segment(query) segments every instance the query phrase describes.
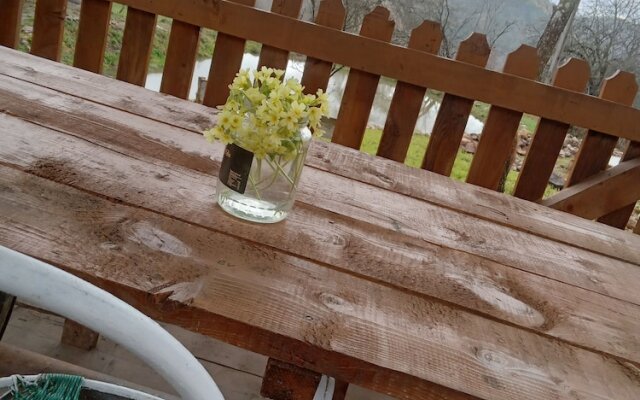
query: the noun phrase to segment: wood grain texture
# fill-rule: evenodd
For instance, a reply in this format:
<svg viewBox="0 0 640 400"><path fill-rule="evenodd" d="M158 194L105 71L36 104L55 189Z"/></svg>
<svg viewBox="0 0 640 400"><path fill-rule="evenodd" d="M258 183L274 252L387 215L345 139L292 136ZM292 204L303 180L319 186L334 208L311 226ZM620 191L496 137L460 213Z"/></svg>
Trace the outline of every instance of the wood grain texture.
<svg viewBox="0 0 640 400"><path fill-rule="evenodd" d="M321 374L287 363L270 358L268 361L264 374L260 393L263 397L274 400L313 400L322 376Z"/></svg>
<svg viewBox="0 0 640 400"><path fill-rule="evenodd" d="M116 294L152 316L305 367L312 362L317 371L385 391L400 398L469 399L468 395L499 400L510 399L515 395L524 400L544 398L573 399L597 399L607 396L623 400L636 398L640 385L630 373L629 367L610 358L554 341L536 334L456 310L450 306L343 273L264 247L143 210L114 203L81 191L6 167L0 167L0 209L5 210L1 216L0 237L2 244L60 266ZM20 187L20 191L8 192L7 187Z"/></svg>
<svg viewBox="0 0 640 400"><path fill-rule="evenodd" d="M424 88L398 81L396 85L377 153L379 156L400 162L404 162L421 110L426 91ZM420 51L431 53L438 53L441 44L442 36L440 24L434 22L426 21L412 31L409 42L408 47Z"/></svg>
<svg viewBox="0 0 640 400"><path fill-rule="evenodd" d="M56 61L60 61L66 13L67 0L38 0L36 3L31 50L31 54Z"/></svg>
<svg viewBox="0 0 640 400"><path fill-rule="evenodd" d="M583 139L578 154L567 179L565 187L569 187L584 180L589 177L603 170L607 167L613 151L618 141L617 137L601 132L590 130ZM604 81L600 95L602 99L618 103L624 105L632 105L638 90L638 86L634 75L626 72L618 72Z"/></svg>
<svg viewBox="0 0 640 400"><path fill-rule="evenodd" d="M264 66L276 69L286 70L287 65L289 58L289 50L268 45L263 44L258 63L258 69ZM273 0L272 3L271 12L277 14L287 17L297 19L299 15L302 5L302 0ZM292 36L296 34L293 30L292 32L288 32L288 36Z"/></svg>
<svg viewBox="0 0 640 400"><path fill-rule="evenodd" d="M111 14L111 2L106 0L83 0L81 4L80 19L74 57L73 66L97 73L102 73L106 45Z"/></svg>
<svg viewBox="0 0 640 400"><path fill-rule="evenodd" d="M458 210L468 215L502 224L522 231L623 260L640 263L640 243L615 229L600 225L596 230L591 222L528 202L499 195L478 187L461 185L442 177L419 170L408 168L381 158L373 158L359 152L344 148L340 150L320 142L315 142L311 147L307 160L309 165L347 178L408 195L446 208ZM83 99L140 116L144 116L197 133L215 124L215 112L204 106L170 97L161 96L139 88L42 59L34 59L22 53L7 49L0 49L4 62L0 64L0 74L10 76ZM193 168L203 168L199 161L177 157L173 151L158 153L177 163L185 163ZM326 158L325 154L330 154L336 161ZM154 106L161 100L163 107Z"/></svg>
<svg viewBox="0 0 640 400"><path fill-rule="evenodd" d="M640 199L639 198L615 211L599 218L598 221L607 225L622 229L626 228L629 220L635 208L636 201ZM628 161L640 157L640 142L629 142L621 160L622 161Z"/></svg>
<svg viewBox="0 0 640 400"><path fill-rule="evenodd" d="M499 107L491 106L481 136L477 151L473 158L466 182L493 190L503 189L503 183L511 166L517 132L523 113ZM523 45L508 56L503 69L504 73L515 75L534 80L538 75L538 61L537 50L532 47Z"/></svg>
<svg viewBox="0 0 640 400"><path fill-rule="evenodd" d="M0 0L0 9L2 9L2 13L0 15L0 46L4 46L12 48L17 48L19 44L20 36L22 13L23 0Z"/></svg>
<svg viewBox="0 0 640 400"><path fill-rule="evenodd" d="M640 321L634 308L606 297L573 288L577 285L610 293L640 303L632 289L634 280L622 277L640 276L639 267L571 249L572 259L567 259L567 247L560 247L554 252L552 243L523 237L506 237L504 232L488 231L490 225L472 220L469 236L503 238L507 243L520 242L525 247L511 262L534 273L529 274L483 258L514 254L512 250L499 251L494 244L453 236L449 232L462 229L451 224L457 221L468 223L469 218L440 212L423 202L418 202L383 191L372 193L364 186L340 178L332 184L312 169L306 170L297 208L287 221L266 231L250 225L216 222L224 213L217 208L211 209L214 195L208 171L217 171L222 148L214 152L215 162L210 160L201 137L178 132L179 141L171 138L161 124L138 118L129 118L126 125L116 125L124 118L118 114L92 122L86 112L102 117L108 114L103 109L85 106L83 114L75 113L80 119L61 121L55 128L82 136L83 141L46 131L33 125L21 126L5 120L2 131L7 131L1 160L28 170L39 160L49 160L34 173L104 195L114 195L124 201L215 229L257 242L376 280L383 280L401 288L442 299L469 309L576 343L630 357L639 354L637 340L627 334L640 328L629 328L629 321ZM72 170L106 171L104 175L92 177L56 172L60 160L68 160L67 153L79 155ZM52 111L71 113L72 102L57 102L48 110L35 106L32 111L40 116ZM181 150L193 154L178 163L165 143L181 143ZM373 196L382 204L372 208L363 203L350 204L355 199ZM104 159L86 140L96 141L100 149L112 147L115 152ZM157 163L148 166L137 159L146 158L145 153L158 157ZM190 172L177 165L197 165L208 174ZM309 232L303 237L313 241L315 246L302 246L300 232ZM412 222L416 209L426 213L427 218ZM620 319L612 324L610 310L615 310ZM188 208L185 199L198 200L196 205ZM148 193L150 198L142 201L136 193ZM469 256L480 246L482 257ZM572 285L558 285L557 279L564 280ZM21 160L17 163L12 155L21 155ZM489 291L485 296L476 285ZM43 152L33 153L32 148L41 148ZM397 256L389 258L390 247ZM199 161L187 161L199 154ZM540 279L541 273L554 279ZM139 134L142 141L131 140ZM114 126L112 131L105 130L105 126ZM111 164L109 170L104 170L105 163ZM616 274L606 273L615 268ZM317 187L327 188L319 193Z"/></svg>
<svg viewBox="0 0 640 400"><path fill-rule="evenodd" d="M134 8L128 6L122 45L116 78L120 80L140 86L144 86L146 79L156 22L156 15L151 13Z"/></svg>
<svg viewBox="0 0 640 400"><path fill-rule="evenodd" d="M570 125L542 118L539 122L532 140L517 181L514 192L514 196L527 200L537 202L542 199L567 133ZM590 76L589 65L583 60L571 58L559 68L554 79L554 86L582 93L586 88Z"/></svg>
<svg viewBox="0 0 640 400"><path fill-rule="evenodd" d="M326 92L333 65L332 63L311 57L307 57L301 81L306 94L314 94L320 89ZM316 24L325 26L340 30L344 27L346 12L341 0L323 0L320 4L315 22Z"/></svg>
<svg viewBox="0 0 640 400"><path fill-rule="evenodd" d="M422 168L442 175L450 176L458 151L473 105L473 100L445 93L443 97L422 164ZM462 62L482 67L486 66L491 50L484 34L474 33L460 43L456 56L456 60Z"/></svg>
<svg viewBox="0 0 640 400"><path fill-rule="evenodd" d="M66 319L64 323L61 339L61 343L87 351L94 349L96 347L99 337L98 333L70 319Z"/></svg>
<svg viewBox="0 0 640 400"><path fill-rule="evenodd" d="M216 107L225 103L229 94L229 87L238 71L240 70L246 42L244 38L236 37L222 32L218 32L212 57L212 61L208 77L203 104L210 107ZM255 0L231 0L237 3L251 7L255 5Z"/></svg>
<svg viewBox="0 0 640 400"><path fill-rule="evenodd" d="M545 200L542 204L553 208L571 213L589 219L595 219L628 206L630 203L633 207L640 196L640 159L634 159L620 164L605 171L595 174L581 182L572 186Z"/></svg>
<svg viewBox="0 0 640 400"><path fill-rule="evenodd" d="M162 78L160 91L183 99L188 99L198 51L198 44L200 33L200 27L177 20L173 20Z"/></svg>
<svg viewBox="0 0 640 400"><path fill-rule="evenodd" d="M633 140L640 140L640 125L631 122L640 120L640 110L611 103L589 96L556 88L530 80L403 48L387 43L338 31L334 29L227 2L198 2L180 3L164 0L121 0L120 2L149 12L183 20L192 24L295 52L355 68L375 75L379 75L452 94L570 124L600 131ZM521 97L512 95L521 92Z"/></svg>
<svg viewBox="0 0 640 400"><path fill-rule="evenodd" d="M380 76L356 69L352 67L349 72L332 138L332 142L359 150L364 135L378 85ZM390 18L390 12L383 7L379 6L364 17L360 32L360 36L387 42L391 40L395 24Z"/></svg>

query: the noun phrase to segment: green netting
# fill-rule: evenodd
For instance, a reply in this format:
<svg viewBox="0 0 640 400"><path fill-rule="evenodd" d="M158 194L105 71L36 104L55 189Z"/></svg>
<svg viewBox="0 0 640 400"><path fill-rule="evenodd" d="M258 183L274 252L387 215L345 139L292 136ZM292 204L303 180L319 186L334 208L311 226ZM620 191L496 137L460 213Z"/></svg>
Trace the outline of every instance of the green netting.
<svg viewBox="0 0 640 400"><path fill-rule="evenodd" d="M12 388L12 395L14 400L79 400L81 390L83 383L83 378L79 376L60 374L43 374L34 382L29 382L19 377L14 380L14 384Z"/></svg>

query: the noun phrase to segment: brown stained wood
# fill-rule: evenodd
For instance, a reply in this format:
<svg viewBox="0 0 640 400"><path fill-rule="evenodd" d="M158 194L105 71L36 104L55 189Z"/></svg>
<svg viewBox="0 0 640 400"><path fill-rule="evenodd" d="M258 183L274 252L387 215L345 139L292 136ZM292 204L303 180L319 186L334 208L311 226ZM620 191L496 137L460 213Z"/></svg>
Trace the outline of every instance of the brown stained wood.
<svg viewBox="0 0 640 400"><path fill-rule="evenodd" d="M607 225L622 229L626 228L629 220L635 208L636 202L634 201L629 204L621 208L598 219L598 221ZM640 142L629 142L621 160L622 162L634 159L640 157Z"/></svg>
<svg viewBox="0 0 640 400"><path fill-rule="evenodd" d="M425 88L402 82L397 82L391 102L377 154L382 157L400 162L404 162L420 113L426 92ZM408 46L413 49L430 53L438 53L442 39L441 25L434 22L426 21L412 31Z"/></svg>
<svg viewBox="0 0 640 400"><path fill-rule="evenodd" d="M263 377L262 385L260 393L263 397L274 400L313 400L322 375L315 372L270 358L267 364Z"/></svg>
<svg viewBox="0 0 640 400"><path fill-rule="evenodd" d="M3 11L0 15L0 46L4 46L12 48L17 48L19 44L20 36L22 12L23 0L0 0L0 9Z"/></svg>
<svg viewBox="0 0 640 400"><path fill-rule="evenodd" d="M16 298L8 293L0 292L0 340L2 339L3 335L11 317Z"/></svg>
<svg viewBox="0 0 640 400"><path fill-rule="evenodd" d="M169 94L184 99L188 98L196 62L200 29L198 26L193 25L177 20L173 20L171 30L160 90L163 93Z"/></svg>
<svg viewBox="0 0 640 400"><path fill-rule="evenodd" d="M123 205L4 166L0 168L0 240L2 244L66 269L110 291L156 318L307 368L311 365L319 372L407 399L467 399L474 397L502 400L517 398L524 400L546 398L592 400L609 397L622 400L634 399L640 385L625 365L606 356L551 340L547 337L457 310L451 306L344 273L265 247L144 210ZM221 213L223 225L236 221ZM17 186L22 190L10 192L6 189ZM107 244L117 245L119 250L110 249ZM158 244L158 235L166 240Z"/></svg>
<svg viewBox="0 0 640 400"><path fill-rule="evenodd" d="M151 13L134 8L128 6L122 45L116 78L120 80L140 86L144 86L146 79L153 38L156 24L156 14Z"/></svg>
<svg viewBox="0 0 640 400"><path fill-rule="evenodd" d="M218 32L212 57L212 61L208 77L203 104L210 107L216 107L225 103L229 94L229 86L240 69L246 43L245 39L227 34L223 32ZM255 5L255 0L231 0L237 3L251 7Z"/></svg>
<svg viewBox="0 0 640 400"><path fill-rule="evenodd" d="M634 229L634 233L636 234L640 234L640 219L636 224L635 228Z"/></svg>
<svg viewBox="0 0 640 400"><path fill-rule="evenodd" d="M77 39L74 56L73 66L97 73L101 73L103 68L104 56L108 35L109 24L111 15L111 1L103 0L83 0L81 4L80 19Z"/></svg>
<svg viewBox="0 0 640 400"><path fill-rule="evenodd" d="M67 0L39 0L36 2L33 31L33 36L31 46L31 54L56 61L60 61L64 28L64 24L66 13Z"/></svg>
<svg viewBox="0 0 640 400"><path fill-rule="evenodd" d="M510 169L514 150L514 143L523 113L499 107L491 106L482 133L478 147L471 164L466 182L493 190L498 190ZM508 56L502 72L509 74L516 75L529 79L535 79L538 75L538 57L536 48L523 45Z"/></svg>
<svg viewBox="0 0 640 400"><path fill-rule="evenodd" d="M634 159L620 164L605 171L595 174L581 182L570 187L541 203L547 206L589 219L595 219L630 205L635 206L636 202L640 197L640 159Z"/></svg>
<svg viewBox="0 0 640 400"><path fill-rule="evenodd" d="M276 69L286 70L289 57L289 50L275 47L263 44L258 63L258 69L264 66ZM271 10L270 12L294 19L298 18L302 5L302 0L273 0ZM293 32L289 32L289 37L294 35L297 33Z"/></svg>
<svg viewBox="0 0 640 400"><path fill-rule="evenodd" d="M444 92L574 125L597 130L633 140L640 140L640 125L628 122L640 120L640 110L614 104L589 96L555 88L530 80L477 67L447 59L406 49L378 40L363 37L228 2L176 2L168 0L121 0L120 3L229 34L339 64L351 66L360 70ZM513 97L514 92L523 94Z"/></svg>
<svg viewBox="0 0 640 400"><path fill-rule="evenodd" d="M306 94L315 94L320 89L326 92L328 85L333 65L332 63L311 57L307 57L301 81ZM315 22L316 24L325 26L340 30L344 27L346 12L341 0L323 0L320 4Z"/></svg>
<svg viewBox="0 0 640 400"><path fill-rule="evenodd" d="M1 162L105 196L115 196L121 201L149 209L256 242L378 281L383 280L393 286L434 297L530 329L539 330L567 341L630 357L640 355L640 345L625 332L639 330L628 325L640 323L635 306L573 287L578 284L592 290L605 290L626 300L640 303L633 286L640 277L639 267L562 246L553 254L551 243L524 237L507 237L480 221L448 215L441 216L427 204L378 191L372 194L363 185L354 193L339 188L355 184L347 180L327 181L312 168L308 169L295 211L284 223L265 229L241 223L220 223L220 219L234 222L215 206L214 186L210 184L211 176L160 161L150 164L139 160L146 157L136 148L154 153L164 161L168 153L146 144L124 143L108 153L104 150L114 138L132 138L139 133L145 137L182 144L185 151L196 153L204 147L203 138L176 132L180 140L170 140L159 124L147 120L137 124L134 118L129 118L130 128L115 125L112 133L104 129L114 123L104 119L96 125L87 120L67 120L57 129L74 131L82 140L63 135L11 118L0 120L3 140L0 152ZM530 274L484 259L497 251L491 243L480 258L467 253L484 244L475 240L462 251L451 249L458 243L463 244L468 240L454 237L435 246L428 242L451 235L437 226L448 226L456 219L481 228L468 230L471 237L503 237L506 243L518 242L525 252L516 257L518 268L532 268ZM374 196L382 205L363 213L364 203L346 207L352 198ZM412 223L411 219L417 209L430 216ZM475 284L487 288L492 295L484 298L477 292ZM81 175L73 171L103 171L97 176ZM212 164L207 151L202 154L201 163ZM521 250L515 247L498 253L510 255ZM47 111L34 106L33 112L43 116ZM613 323L610 312L614 308L619 319ZM222 147L213 153L219 164ZM326 197L312 188L325 187ZM59 103L52 107L70 111L64 104ZM104 139L90 136L104 130ZM432 236L417 233L420 226ZM557 279L568 281L571 285L558 284ZM98 147L85 141L99 140ZM73 166L57 167L72 160ZM309 205L318 203L327 211ZM303 245L304 240L313 241L313 245ZM535 259L549 253L549 259ZM141 192L149 195L138 201ZM553 279L542 278L538 275L550 275ZM403 206L409 209L401 216ZM528 255L535 247L537 254ZM513 306L502 307L505 301ZM15 155L21 155L17 165ZM370 218L371 213L382 217ZM622 341L625 345L611 346ZM396 255L391 259L389 249ZM330 242L318 238L332 238ZM217 171L215 167L203 169Z"/></svg>
<svg viewBox="0 0 640 400"><path fill-rule="evenodd" d="M580 182L593 175L603 170L607 167L613 151L618 141L618 138L598 131L590 130L583 139L580 149L567 179L565 187L568 187ZM634 74L619 71L615 74L604 81L599 98L613 102L628 106L632 104L635 98L638 88Z"/></svg>
<svg viewBox="0 0 640 400"><path fill-rule="evenodd" d="M422 168L448 177L451 173L473 104L473 100L460 97L445 92L438 112L423 161ZM484 34L474 33L460 43L456 56L456 60L462 62L482 67L486 66L491 50Z"/></svg>
<svg viewBox="0 0 640 400"><path fill-rule="evenodd" d="M364 135L378 85L380 76L352 67L349 73L335 127L332 138L332 142L359 150ZM390 12L383 7L378 6L364 18L360 32L360 36L375 39L379 41L387 42L391 40L395 24L390 18Z"/></svg>
<svg viewBox="0 0 640 400"><path fill-rule="evenodd" d="M99 338L99 334L80 324L70 319L65 319L61 340L61 343L87 351L94 349L96 346Z"/></svg>
<svg viewBox="0 0 640 400"><path fill-rule="evenodd" d="M513 195L526 200L538 202L542 199L567 133L569 129L569 125L555 121L548 120L543 118L539 122L518 178ZM586 88L590 75L589 67L586 62L572 57L559 68L554 79L554 86L582 93Z"/></svg>
<svg viewBox="0 0 640 400"><path fill-rule="evenodd" d="M308 164L344 177L418 198L446 208L451 208L482 219L497 222L519 230L627 261L640 263L640 244L617 230L600 225L596 231L590 222L531 203L498 195L480 188L465 186L460 188L448 179L382 159L375 159L361 153L344 148L340 149L317 141L311 146ZM0 73L37 85L46 85L58 92L68 93L96 104L102 104L137 115L146 116L173 126L184 128L198 134L215 123L215 112L204 106L170 97L160 96L149 91L42 59L34 59L22 53L6 49L0 49L4 60L0 65ZM176 157L172 151L162 153L173 162L186 162L184 157ZM190 160L185 165L199 169L199 160ZM337 161L332 161L325 154L335 157ZM178 111L168 113L166 107ZM390 176L400 177L395 179L384 178ZM499 212L495 205L500 203ZM157 106L159 100L163 106ZM195 149L201 144L194 144ZM146 143L139 146L150 146Z"/></svg>

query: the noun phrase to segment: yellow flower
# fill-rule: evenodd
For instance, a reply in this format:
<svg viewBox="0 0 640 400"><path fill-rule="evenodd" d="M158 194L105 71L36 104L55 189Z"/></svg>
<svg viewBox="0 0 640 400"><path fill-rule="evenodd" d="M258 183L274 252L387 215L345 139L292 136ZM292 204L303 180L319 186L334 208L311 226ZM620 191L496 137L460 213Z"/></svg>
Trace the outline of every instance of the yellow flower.
<svg viewBox="0 0 640 400"><path fill-rule="evenodd" d="M309 124L311 127L315 129L319 124L323 114L319 107L310 107L308 112Z"/></svg>
<svg viewBox="0 0 640 400"><path fill-rule="evenodd" d="M291 104L290 109L290 114L294 117L299 120L305 117L306 115L306 111L305 111L307 107L302 103L298 103L297 101L293 101Z"/></svg>
<svg viewBox="0 0 640 400"><path fill-rule="evenodd" d="M218 121L219 126L223 129L229 129L233 115L232 113L226 110L220 114Z"/></svg>

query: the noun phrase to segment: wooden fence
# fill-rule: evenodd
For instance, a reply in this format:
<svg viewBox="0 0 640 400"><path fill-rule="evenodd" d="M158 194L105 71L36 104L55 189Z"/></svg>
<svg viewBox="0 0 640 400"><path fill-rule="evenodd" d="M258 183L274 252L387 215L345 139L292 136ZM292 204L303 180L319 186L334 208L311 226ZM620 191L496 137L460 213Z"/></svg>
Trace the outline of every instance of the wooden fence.
<svg viewBox="0 0 640 400"><path fill-rule="evenodd" d="M378 7L365 17L359 35L342 32L346 13L340 0L323 0L314 23L297 20L303 0L274 0L271 13L253 8L254 0L117 0L128 8L116 79L142 86L145 82L157 15L173 18L161 88L162 92L183 98L187 97L196 60L200 30L205 27L218 31L213 58L203 101L204 105L215 106L225 102L229 84L240 67L246 40L263 43L258 65L285 69L291 51L307 56L302 82L308 92L327 88L332 66L338 64L351 67L333 137L334 142L354 148L360 148L380 77L384 76L398 80L377 154L400 162L404 161L427 88L444 92L422 168L444 175L450 175L474 101L480 101L492 105L467 178L469 183L497 190L511 165L517 131L524 112L541 118L518 179L513 195L624 229L640 195L640 161L632 160L640 155L640 111L631 107L638 88L633 74L619 72L606 80L598 98L584 93L590 73L586 61L571 59L558 70L552 86L536 82L538 62L536 49L524 45L508 56L502 72L484 69L491 51L483 34L474 34L461 43L455 61L437 56L441 40L440 25L428 21L413 30L407 48L389 43L395 27L388 10ZM76 67L99 73L102 68L112 6L109 0L83 0L74 61ZM31 50L32 54L59 61L67 0L37 0ZM588 129L567 180L566 189L549 199L542 198L567 133L572 125ZM0 0L0 45L16 47L19 40L22 0ZM607 170L608 162L620 137L629 140L620 165Z"/></svg>

